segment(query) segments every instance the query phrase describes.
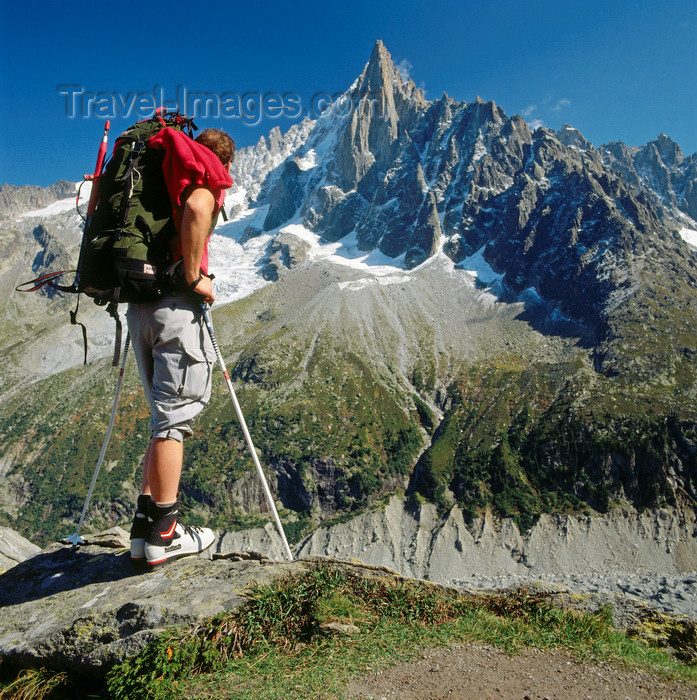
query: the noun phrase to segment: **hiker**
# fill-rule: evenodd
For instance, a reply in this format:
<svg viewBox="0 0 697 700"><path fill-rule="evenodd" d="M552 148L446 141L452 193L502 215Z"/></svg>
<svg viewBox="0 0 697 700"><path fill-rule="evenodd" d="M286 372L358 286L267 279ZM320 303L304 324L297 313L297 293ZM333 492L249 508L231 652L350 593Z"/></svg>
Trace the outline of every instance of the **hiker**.
<svg viewBox="0 0 697 700"><path fill-rule="evenodd" d="M157 300L144 303L130 303L126 316L137 365L151 412L152 436L143 461L142 491L138 498L131 534L131 560L153 566L183 555L202 551L212 544L214 536L212 529L181 524L178 517L179 482L183 463L183 442L192 435L194 420L209 400L215 353L200 310L202 302L211 304L215 299L211 278L208 274L208 241L223 203L226 189L232 185L229 171L235 152L234 142L224 131L206 129L194 140L180 131L165 127L150 139L149 146L165 150L163 170L172 205L177 234L170 243L173 259L181 261L176 288Z"/></svg>

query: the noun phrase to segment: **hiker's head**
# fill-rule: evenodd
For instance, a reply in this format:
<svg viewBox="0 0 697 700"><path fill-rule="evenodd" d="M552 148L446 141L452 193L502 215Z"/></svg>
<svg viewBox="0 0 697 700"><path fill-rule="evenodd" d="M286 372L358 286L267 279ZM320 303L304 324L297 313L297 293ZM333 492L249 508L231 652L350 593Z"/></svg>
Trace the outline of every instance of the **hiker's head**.
<svg viewBox="0 0 697 700"><path fill-rule="evenodd" d="M224 166L228 166L234 160L235 152L235 144L231 137L225 132L218 129L210 128L204 130L196 137L195 141L205 146L215 153Z"/></svg>

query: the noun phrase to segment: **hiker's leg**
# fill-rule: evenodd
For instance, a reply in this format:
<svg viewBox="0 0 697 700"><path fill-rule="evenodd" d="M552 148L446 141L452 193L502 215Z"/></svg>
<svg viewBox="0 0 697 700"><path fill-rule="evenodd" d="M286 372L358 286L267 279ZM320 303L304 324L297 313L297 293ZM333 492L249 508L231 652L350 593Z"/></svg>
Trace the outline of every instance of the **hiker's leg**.
<svg viewBox="0 0 697 700"><path fill-rule="evenodd" d="M183 442L168 438L153 438L150 443L143 464L143 483L142 494L149 494L154 503L167 504L176 502L178 492L183 460Z"/></svg>
<svg viewBox="0 0 697 700"><path fill-rule="evenodd" d="M168 438L152 438L142 462L143 470L141 495L138 497L136 510L130 532L130 558L136 565L146 561L145 543L153 524L150 514L152 509L151 492L155 494L152 498L158 504L176 504L182 464L183 448L182 442Z"/></svg>
<svg viewBox="0 0 697 700"><path fill-rule="evenodd" d="M192 435L194 420L210 398L212 365L216 356L197 307L184 298L170 297L151 304L135 305L129 319L129 328L136 339L135 346L139 369L150 408L152 437L143 461L142 493L139 498L131 538L131 557L133 561L155 565L176 557L198 552L210 546L215 538L211 529L179 524L177 499L183 459L183 441Z"/></svg>
<svg viewBox="0 0 697 700"><path fill-rule="evenodd" d="M179 520L178 486L181 473L183 453L183 442L172 438L163 438L153 437L148 449L146 469L150 500L147 505L147 517L143 541L143 556L139 561L133 554L135 547L132 540L132 559L137 562L144 559L147 565L156 566L183 556L200 553L212 545L215 539L215 533L209 528L182 524Z"/></svg>

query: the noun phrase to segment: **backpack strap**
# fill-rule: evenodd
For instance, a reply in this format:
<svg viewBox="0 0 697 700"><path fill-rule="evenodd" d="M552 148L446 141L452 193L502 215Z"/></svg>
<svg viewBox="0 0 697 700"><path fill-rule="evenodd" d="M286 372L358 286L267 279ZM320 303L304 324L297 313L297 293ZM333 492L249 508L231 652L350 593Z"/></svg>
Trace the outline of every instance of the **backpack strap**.
<svg viewBox="0 0 697 700"><path fill-rule="evenodd" d="M75 272L75 270L69 270L49 273L30 281L18 285L15 290L19 292L33 292L47 286L62 292L73 293L77 293L77 302L74 311L70 311L71 324L80 326L82 330L84 355L83 364L87 366L87 333L85 325L77 321L77 317L80 301L80 295L75 284L71 285L60 285L56 281L61 275Z"/></svg>
<svg viewBox="0 0 697 700"><path fill-rule="evenodd" d="M57 284L56 280L61 276L68 273L75 273L75 270L63 270L49 273L19 285L15 287L15 291L22 292L33 292L38 290L45 286L49 286L59 291L73 293L78 291L75 285L63 285Z"/></svg>
<svg viewBox="0 0 697 700"><path fill-rule="evenodd" d="M114 319L116 324L114 353L112 361L112 366L117 367L119 364L121 350L122 336L122 323L118 311L118 300L120 293L120 288L115 288L113 294L113 299L108 305L106 309L110 316Z"/></svg>
<svg viewBox="0 0 697 700"><path fill-rule="evenodd" d="M77 302L75 310L70 312L71 325L78 325L82 328L83 344L84 354L83 365L87 366L87 335L86 326L82 323L77 320L77 316L79 308L80 300L80 295L78 292Z"/></svg>
<svg viewBox="0 0 697 700"><path fill-rule="evenodd" d="M121 178L124 184L124 188L118 218L118 224L113 233L113 241L120 240L123 229L127 222L131 206L134 186L134 177L136 173L139 173L138 168L140 161L140 155L148 139L146 135L142 135L133 143L129 158L129 163L125 173Z"/></svg>

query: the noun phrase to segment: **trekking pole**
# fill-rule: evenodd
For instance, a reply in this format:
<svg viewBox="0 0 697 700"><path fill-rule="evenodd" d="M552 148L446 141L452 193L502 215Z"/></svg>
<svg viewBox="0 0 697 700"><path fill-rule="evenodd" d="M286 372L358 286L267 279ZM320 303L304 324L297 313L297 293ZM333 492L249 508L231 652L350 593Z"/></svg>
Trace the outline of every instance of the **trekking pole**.
<svg viewBox="0 0 697 700"><path fill-rule="evenodd" d="M265 477L238 401L214 333L208 304L204 302L200 307L219 363L226 381L236 413L242 429L269 505L273 514L275 522L282 539L286 554L289 560L293 562L293 556L290 549L276 508L267 482Z"/></svg>
<svg viewBox="0 0 697 700"><path fill-rule="evenodd" d="M72 543L74 547L84 543L83 538L79 534L82 527L87 510L108 446L115 421L123 380L130 343L130 334L127 334L123 352L121 365L118 377L109 424L104 439L82 511L75 534L66 538L68 542Z"/></svg>

